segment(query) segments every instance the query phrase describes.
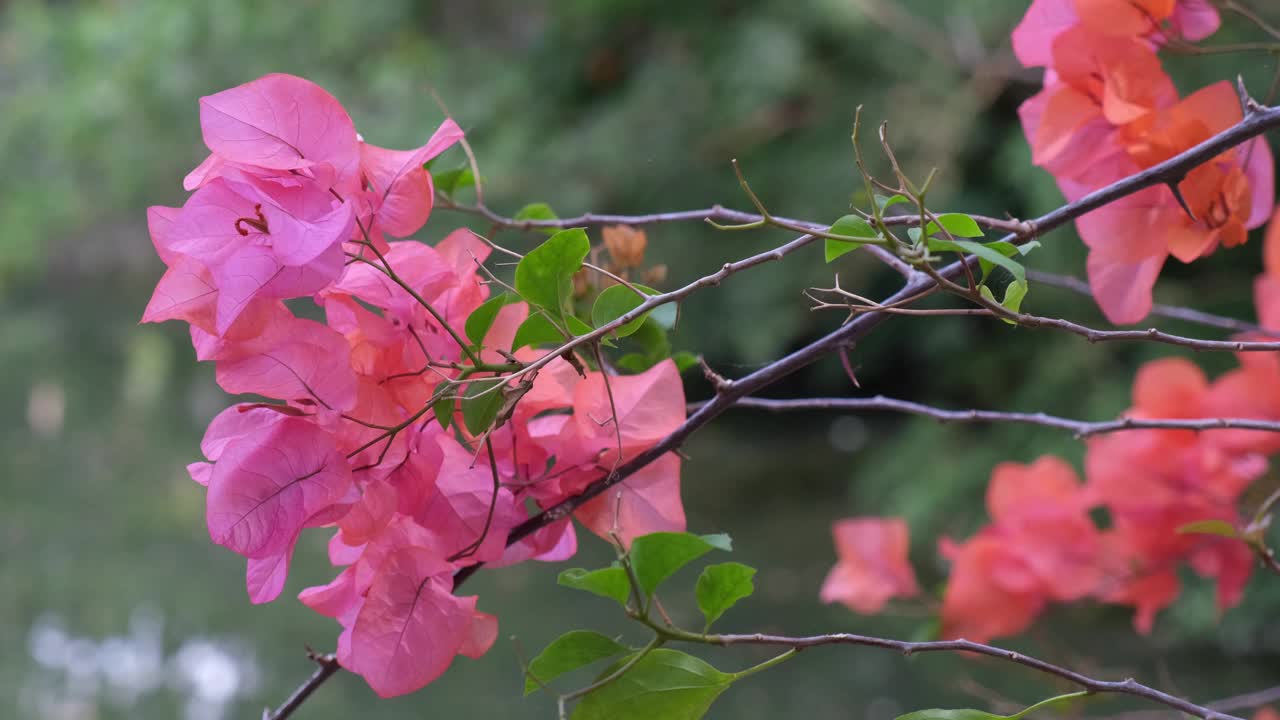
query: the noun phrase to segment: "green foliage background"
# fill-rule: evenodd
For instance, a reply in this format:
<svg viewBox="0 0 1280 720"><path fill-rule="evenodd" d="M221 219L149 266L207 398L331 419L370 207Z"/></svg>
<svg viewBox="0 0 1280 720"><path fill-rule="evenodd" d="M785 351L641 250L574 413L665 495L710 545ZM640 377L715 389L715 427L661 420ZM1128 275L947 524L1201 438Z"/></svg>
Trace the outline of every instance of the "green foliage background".
<svg viewBox="0 0 1280 720"><path fill-rule="evenodd" d="M386 147L417 147L442 118L429 93L433 87L468 131L479 155L490 205L505 212L542 200L561 213L665 211L719 204L745 207L727 162L737 156L760 195L779 214L829 221L847 212L855 184L848 137L855 105L873 122L885 120L907 168L920 175L937 165L943 173L933 197L941 209L1031 218L1061 200L1049 177L1031 166L1014 109L1034 88L1034 76L1013 80L982 97L959 65L919 27L875 25L854 0L415 2L10 1L0 9L0 406L0 709L1 716L93 718L248 717L277 702L310 671L302 647L331 648L337 626L299 606L291 593L329 578L319 535L302 549L284 599L252 608L244 596L241 559L207 542L200 489L184 476L207 420L226 403L207 367L196 367L181 327L135 325L161 269L146 235L144 208L182 203L181 177L203 157L195 98L277 70L305 75L346 103L365 137ZM828 524L847 514L904 514L913 524L913 557L927 587L940 591L939 534L964 537L983 521L982 492L993 464L1057 452L1080 464L1082 445L1050 429L943 426L901 417L767 416L741 411L694 437L684 475L691 530L733 534L739 559L759 567L756 596L720 621L725 630L808 632L856 630L903 636L928 630L923 618L863 617L817 603L817 589L833 558ZM890 321L851 354L863 389L944 405L1110 417L1125 407L1133 371L1142 360L1179 354L1159 347L1090 346L1077 338L955 318ZM1258 576L1241 606L1218 620L1209 586L1195 578L1149 639L1134 635L1125 611L1087 605L1052 612L1042 630L1016 644L1118 678L1131 673L1200 699L1280 683L1280 581ZM340 676L306 707L304 718L523 717L555 711L542 697L525 700L511 635L528 654L569 628L623 629L611 608L555 585L556 566L523 567L476 576L482 608L500 615L503 640L481 661L460 660L443 680L414 696L379 702L356 677ZM710 717L889 717L923 706L977 704L972 683L1022 705L1060 689L1022 672L949 658L905 659L874 650L816 650L727 692ZM742 374L835 326L839 317L810 313L800 290L832 279L876 297L893 290L898 278L855 252L828 268L818 246L783 263L754 270L686 302L674 340L729 376ZM1256 242L1185 268L1171 264L1157 298L1251 318L1250 283L1261 266ZM693 223L650 228L651 258L671 265L671 286L786 238L779 232L721 234ZM1026 3L1010 0L916 1L904 5L952 39L974 38L998 56ZM173 658L202 639L243 664L232 704L192 707ZM164 662L132 697L114 682L127 661L106 653L140 613L161 618ZM1271 81L1275 60L1254 55L1168 62L1184 92L1240 72L1259 95ZM847 379L832 359L776 387L778 396L850 394ZM1059 231L1028 259L1032 267L1082 275L1083 249L1070 231ZM1087 300L1033 284L1028 310L1102 322ZM761 661L766 653L742 649L710 658L729 671ZM691 574L667 604L695 621ZM466 218L439 210L422 236L434 240ZM1254 37L1238 21L1214 42ZM1196 357L1212 373L1231 365L1230 357ZM606 550L584 534L584 566ZM75 641L49 649L50 627ZM1125 708L1098 703L1089 714ZM690 398L708 393L694 378Z"/></svg>

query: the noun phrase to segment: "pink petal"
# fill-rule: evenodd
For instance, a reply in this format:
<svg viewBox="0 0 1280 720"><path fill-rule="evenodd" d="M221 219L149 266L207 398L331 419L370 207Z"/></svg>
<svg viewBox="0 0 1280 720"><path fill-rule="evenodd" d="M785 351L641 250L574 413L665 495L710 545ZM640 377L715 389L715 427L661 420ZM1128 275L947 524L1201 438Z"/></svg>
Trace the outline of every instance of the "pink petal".
<svg viewBox="0 0 1280 720"><path fill-rule="evenodd" d="M167 265L172 265L177 258L178 254L170 250L170 245L173 239L173 225L182 212L182 208L174 208L162 206L152 206L147 209L147 220L149 233L156 251L163 262Z"/></svg>
<svg viewBox="0 0 1280 720"><path fill-rule="evenodd" d="M681 379L673 361L667 360L638 375L610 377L608 389L603 374L593 373L576 386L574 398L574 419L581 437L588 439L595 451L604 451L607 457L615 457L619 435L624 451L647 448L678 428L686 418L686 406ZM616 426L613 419L616 410Z"/></svg>
<svg viewBox="0 0 1280 720"><path fill-rule="evenodd" d="M178 255L158 283L142 317L142 322L161 322L174 319L181 320L208 332L214 332L217 292L212 276L206 268L196 260Z"/></svg>
<svg viewBox="0 0 1280 720"><path fill-rule="evenodd" d="M436 484L437 492L414 517L438 539L435 544L446 555L466 553L466 562L486 562L502 557L506 544L507 531L525 516L508 488L500 487L495 494L491 469L482 465L472 466L471 455L448 436L441 435L438 440L445 451Z"/></svg>
<svg viewBox="0 0 1280 720"><path fill-rule="evenodd" d="M307 520L345 495L350 485L350 471L345 459L334 447L332 436L302 418L285 418L262 433L243 437L229 444L216 464L209 486L207 502L207 521L212 541L247 557L263 558L284 552Z"/></svg>
<svg viewBox="0 0 1280 720"><path fill-rule="evenodd" d="M269 248L258 245L246 245L213 270L215 283L219 290L216 330L219 334L225 333L256 297L282 299L306 296L318 292L328 286L341 274L344 257L340 245L334 245L315 261L304 267L289 267L282 265Z"/></svg>
<svg viewBox="0 0 1280 720"><path fill-rule="evenodd" d="M479 263L483 263L491 252L491 247L473 232L465 228L460 228L452 232L436 245L435 249L445 261L452 265L456 277L461 278L474 277Z"/></svg>
<svg viewBox="0 0 1280 720"><path fill-rule="evenodd" d="M392 242L384 257L400 278L422 296L428 298L436 296L455 280L450 265L434 248L418 242ZM356 262L349 265L333 287L331 292L352 295L373 306L407 315L418 302L383 272L365 263Z"/></svg>
<svg viewBox="0 0 1280 720"><path fill-rule="evenodd" d="M337 618L347 614L351 609L360 607L361 597L355 590L355 574L354 568L345 568L333 581L326 585L306 588L300 592L298 598L305 605L317 613L328 617Z"/></svg>
<svg viewBox="0 0 1280 720"><path fill-rule="evenodd" d="M286 581L290 562L296 539L281 553L263 558L251 558L247 561L246 584L251 603L260 604L272 601L280 595Z"/></svg>
<svg viewBox="0 0 1280 720"><path fill-rule="evenodd" d="M350 366L350 350L345 338L325 325L305 319L294 319L288 334L257 352L237 359L217 362L217 383L226 391L233 394L252 393L282 400L302 400L319 403L327 409L344 411L353 408L356 400L356 377Z"/></svg>
<svg viewBox="0 0 1280 720"><path fill-rule="evenodd" d="M1251 203L1250 214L1246 223L1247 228L1252 229L1265 224L1270 217L1275 206L1274 160L1269 144L1265 138L1259 138L1236 149L1237 156L1245 159L1245 173L1250 185L1251 193Z"/></svg>
<svg viewBox="0 0 1280 720"><path fill-rule="evenodd" d="M362 544L370 540L384 528L396 511L398 498L396 490L390 483L383 481L371 481L365 485L361 498L342 519L339 524L345 541L352 544Z"/></svg>
<svg viewBox="0 0 1280 720"><path fill-rule="evenodd" d="M824 603L841 602L856 612L867 614L878 612L891 597L912 597L919 592L914 573L908 559L909 539L906 522L900 518L861 517L844 519L834 524L832 529L839 561L827 576L819 595Z"/></svg>
<svg viewBox="0 0 1280 720"><path fill-rule="evenodd" d="M1057 36L1078 22L1072 0L1033 0L1024 17L1012 33L1011 39L1015 55L1025 67L1047 66L1052 63L1052 49L1053 41Z"/></svg>
<svg viewBox="0 0 1280 720"><path fill-rule="evenodd" d="M1108 260L1106 251L1092 250L1089 255L1087 266L1090 284L1100 308L1111 322L1117 324L1137 323L1148 315L1153 304L1152 291L1166 257L1162 254L1132 262L1113 262Z"/></svg>
<svg viewBox="0 0 1280 720"><path fill-rule="evenodd" d="M201 452L211 461L218 461L228 444L243 437L265 431L277 422L292 414L287 407L274 408L258 404L237 404L223 410L210 421L201 443Z"/></svg>
<svg viewBox="0 0 1280 720"><path fill-rule="evenodd" d="M574 514L581 523L602 538L608 539L616 524L618 536L628 548L634 538L650 533L664 531L681 532L686 529L685 515L680 494L680 458L673 453L668 453L613 487L582 505Z"/></svg>
<svg viewBox="0 0 1280 720"><path fill-rule="evenodd" d="M452 119L447 119L424 146L412 151L398 151L385 149L366 143L361 143L361 169L373 195L376 227L394 237L406 237L421 228L429 216L433 201L433 189L431 177L423 167L424 163L442 152L462 137L462 132Z"/></svg>
<svg viewBox="0 0 1280 720"><path fill-rule="evenodd" d="M391 555L376 577L354 623L350 649L351 669L363 676L381 698L402 695L422 688L444 672L464 645L474 650L479 643L472 638L476 598L459 598L451 594L448 581L427 574L434 563L423 557L426 551L409 548Z"/></svg>
<svg viewBox="0 0 1280 720"><path fill-rule="evenodd" d="M204 462L194 462L187 465L187 470L192 480L203 486L208 486L214 467L214 463Z"/></svg>
<svg viewBox="0 0 1280 720"><path fill-rule="evenodd" d="M468 633L459 649L459 653L473 659L483 656L492 646L497 639L498 627L498 621L496 617L486 613L475 611L472 617L472 622Z"/></svg>
<svg viewBox="0 0 1280 720"><path fill-rule="evenodd" d="M488 567L495 568L505 567L532 559L547 562L556 562L568 559L575 555L577 549L576 534L570 518L565 518L540 529L531 535L507 547L499 560L488 563Z"/></svg>
<svg viewBox="0 0 1280 720"><path fill-rule="evenodd" d="M1171 22L1176 32L1186 40L1193 42L1197 42L1208 37L1217 31L1221 24L1221 19L1217 9L1207 0L1179 0L1171 18Z"/></svg>
<svg viewBox="0 0 1280 720"><path fill-rule="evenodd" d="M353 172L358 161L357 135L350 117L334 97L314 83L292 75L270 74L249 83L201 98L200 103L201 124L206 145L215 153L230 161L279 170L304 168L320 162L329 163L342 175Z"/></svg>

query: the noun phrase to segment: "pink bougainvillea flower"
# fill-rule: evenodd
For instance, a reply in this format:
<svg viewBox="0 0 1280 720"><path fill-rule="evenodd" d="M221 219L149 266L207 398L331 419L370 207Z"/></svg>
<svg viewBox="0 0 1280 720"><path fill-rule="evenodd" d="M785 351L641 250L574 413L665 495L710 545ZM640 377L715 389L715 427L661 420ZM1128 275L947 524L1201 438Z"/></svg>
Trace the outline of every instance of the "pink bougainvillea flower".
<svg viewBox="0 0 1280 720"><path fill-rule="evenodd" d="M245 182L220 178L196 191L164 230L168 253L188 257L208 269L213 285L217 288L215 333L224 333L254 298L287 298L309 295L332 283L342 273L344 258L340 247L355 225L350 204L336 204L316 187L289 188L272 183Z"/></svg>
<svg viewBox="0 0 1280 720"><path fill-rule="evenodd" d="M636 537L656 532L683 532L686 528L686 521L680 494L680 457L673 453L668 453L650 463L615 486L583 504L573 515L581 523L602 538L610 538L615 528L619 538L627 548Z"/></svg>
<svg viewBox="0 0 1280 720"><path fill-rule="evenodd" d="M333 411L350 410L356 403L357 379L350 366L350 349L342 335L320 323L306 319L290 317L288 322L278 331L259 337L255 343L243 345L242 352L226 355L216 363L216 380L223 389L232 394L251 393L284 400L312 403Z"/></svg>
<svg viewBox="0 0 1280 720"><path fill-rule="evenodd" d="M321 163L329 165L338 176L354 178L359 159L357 132L351 119L338 101L321 87L305 79L285 74L271 74L245 84L200 99L200 118L205 143L214 154L229 162L275 170L293 170L311 168Z"/></svg>
<svg viewBox="0 0 1280 720"><path fill-rule="evenodd" d="M1196 43L1217 31L1221 21L1217 10L1206 0L1034 0L1012 35L1012 44L1016 58L1026 67L1051 66L1053 61L1050 48L1057 37L1073 27L1083 26L1094 32L1114 37L1140 38L1154 45L1163 45L1171 35Z"/></svg>
<svg viewBox="0 0 1280 720"><path fill-rule="evenodd" d="M832 527L838 561L827 576L820 593L823 603L840 602L856 612L870 614L880 611L888 600L895 597L914 597L919 591L914 572L908 559L909 537L906 521L900 518L861 517L838 520Z"/></svg>
<svg viewBox="0 0 1280 720"><path fill-rule="evenodd" d="M573 411L574 426L580 446L601 465L606 466L617 462L619 444L625 458L651 446L679 427L686 417L686 403L680 376L673 361L665 360L641 374L606 378L600 373L592 373L575 388Z"/></svg>
<svg viewBox="0 0 1280 720"><path fill-rule="evenodd" d="M579 492L602 473L648 450L684 420L684 394L671 361L636 376L603 376L557 360L542 369L512 416L489 434L495 453L476 452L482 444L457 422L446 431L430 411L436 386L459 375L466 321L492 292L480 274L490 244L463 228L433 246L384 240L417 232L432 210L432 179L423 164L462 137L451 119L416 150L392 151L362 142L338 102L309 81L274 74L201 100L202 127L212 154L184 180L192 194L182 208L151 207L147 217L155 250L167 267L144 314L144 322L187 321L197 359L214 362L217 382L229 393L259 395L277 402L241 403L212 419L201 446L207 460L187 466L193 480L207 487L206 520L212 541L247 557L246 586L251 602L267 602L281 595L302 529L335 526L328 545L329 561L342 569L329 584L304 589L298 597L307 607L340 623L336 657L385 697L414 691L440 675L458 654L478 657L496 640L497 619L476 610L476 599L452 595L453 574L481 562L497 566L531 560L562 561L577 552L573 519L565 517L508 546L508 535L536 508L547 508ZM578 521L602 535L616 529L626 541L646 532L684 529L677 456L668 453L619 484L612 494L577 508ZM480 344L480 359L501 364L530 308L519 301L502 306ZM299 318L284 300L310 296L324 308L325 323ZM539 353L525 348L518 356L530 361Z"/></svg>
<svg viewBox="0 0 1280 720"><path fill-rule="evenodd" d="M285 418L270 425L265 431L242 436L227 444L215 466L209 483L207 518L210 535L213 541L247 557L264 558L282 553L289 547L308 520L346 497L351 487L350 470L344 457L337 451L329 434L302 418Z"/></svg>
<svg viewBox="0 0 1280 720"><path fill-rule="evenodd" d="M366 189L362 196L367 210L361 214L366 218L366 229L372 232L382 232L395 237L406 237L418 231L426 221L432 208L434 191L430 174L423 168L424 164L458 141L464 135L453 119L447 119L425 145L415 150L405 151L388 150L365 142L360 143L360 168Z"/></svg>
<svg viewBox="0 0 1280 720"><path fill-rule="evenodd" d="M451 583L447 575L441 576L430 552L409 547L394 553L380 569L351 627L350 664L345 666L361 675L381 697L392 697L420 689L442 674L460 652L476 657L487 651L496 637L496 626L493 619L475 610L477 597L458 598L450 592Z"/></svg>

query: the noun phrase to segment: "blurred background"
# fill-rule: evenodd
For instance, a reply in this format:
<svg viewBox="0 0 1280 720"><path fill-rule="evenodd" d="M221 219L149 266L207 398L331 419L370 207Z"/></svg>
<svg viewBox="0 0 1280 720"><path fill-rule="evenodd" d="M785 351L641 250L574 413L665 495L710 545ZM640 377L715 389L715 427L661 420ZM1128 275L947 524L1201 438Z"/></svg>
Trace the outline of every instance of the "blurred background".
<svg viewBox="0 0 1280 720"><path fill-rule="evenodd" d="M380 146L416 148L443 118L429 91L434 87L469 134L480 161L490 206L509 214L528 202L547 202L563 216L589 211L638 213L746 203L733 178L728 159L738 157L758 192L776 213L830 223L858 200L849 136L857 104L872 124L885 120L908 172L942 171L931 198L939 209L1032 218L1061 202L1049 176L1033 167L1014 111L1039 80L1014 68L1006 39L1027 4L1010 0L706 0L698 3L606 0L301 2L0 1L0 377L0 718L258 718L312 671L303 649L332 650L338 626L297 604L296 590L329 580L321 532L305 538L283 597L256 608L245 597L242 559L208 542L201 489L185 475L207 421L230 401L194 360L183 326L136 324L162 268L146 236L145 207L183 203L182 176L203 158L196 99L273 71L303 74L344 102L363 135ZM982 494L994 463L1058 452L1079 466L1084 447L1062 432L1036 428L945 426L898 416L764 415L743 409L700 432L686 448L685 495L691 530L733 534L739 560L759 567L758 594L722 621L725 630L807 633L849 630L905 637L930 633L929 618L909 610L866 619L817 602L818 587L834 556L828 526L840 516L899 514L911 520L914 561L926 588L941 590L938 536L965 537L985 520ZM852 353L862 391L854 390L833 358L771 390L779 397L880 393L946 406L1035 411L1102 420L1124 409L1136 365L1178 352L1167 348L1087 344L1073 336L1013 329L987 320L950 318L889 321ZM1011 644L1093 673L1139 677L1203 701L1280 683L1280 581L1256 576L1242 605L1219 618L1209 583L1188 575L1183 595L1148 638L1134 634L1127 610L1084 604L1052 611L1033 633ZM481 661L462 660L424 692L381 701L356 677L341 673L304 707L299 718L553 717L551 700L522 697L514 635L526 656L569 628L630 631L610 604L555 586L556 565L479 573L467 589L502 620L501 640ZM930 705L1008 709L1061 689L1027 671L951 657L905 658L869 649L814 650L725 694L711 718L889 718ZM827 267L817 246L782 263L754 270L685 302L674 342L729 376L741 375L833 328L840 317L809 312L801 290L833 280L875 298L896 289L898 277L856 252ZM1252 320L1250 284L1262 265L1257 241L1197 263L1194 274L1171 262L1156 299ZM650 258L670 266L667 288L787 238L779 231L725 234L691 223L649 228ZM1262 96L1276 71L1275 58L1262 54L1167 60L1183 93L1238 73ZM1082 275L1084 252L1071 230L1061 230L1028 259L1034 268ZM1027 308L1101 325L1089 300L1034 285ZM438 209L421 237L432 242L468 218ZM744 648L710 658L724 669L747 667L765 656ZM1235 17L1213 43L1259 38ZM585 535L579 566L604 559L608 549ZM1110 699L1088 705L1087 715L1104 715L1133 707ZM1214 374L1234 361L1205 355L1195 359ZM691 618L691 599L676 593L666 603ZM1210 336L1212 331L1160 321L1167 329ZM699 378L689 378L690 399L708 395ZM523 250L536 241L509 234L506 241Z"/></svg>

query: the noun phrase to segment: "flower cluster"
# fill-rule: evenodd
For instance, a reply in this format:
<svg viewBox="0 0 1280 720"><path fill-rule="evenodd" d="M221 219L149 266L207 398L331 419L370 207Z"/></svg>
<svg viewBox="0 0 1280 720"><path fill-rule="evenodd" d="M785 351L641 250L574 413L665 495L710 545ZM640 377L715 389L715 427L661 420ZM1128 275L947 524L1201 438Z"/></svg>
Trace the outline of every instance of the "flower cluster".
<svg viewBox="0 0 1280 720"><path fill-rule="evenodd" d="M302 603L342 624L337 658L385 697L417 690L444 672L457 654L480 656L496 639L496 618L476 610L477 598L454 596L454 572L480 562L501 566L530 559L559 560L575 554L576 536L568 516L507 547L509 534L531 511L558 503L675 429L686 417L681 378L670 360L637 375L610 377L555 359L537 372L497 381L498 369L514 371L539 355L529 348L510 353L517 328L531 312L524 302L504 304L475 344L464 343L466 321L491 295L478 273L489 252L487 241L461 228L432 245L396 240L420 231L432 210L433 181L424 164L463 137L449 119L417 150L393 151L364 142L338 100L308 80L273 74L201 99L199 119L210 156L185 179L191 194L182 208L151 207L148 220L155 248L167 266L142 319L148 323L174 319L188 323L197 358L215 363L217 383L227 392L275 400L234 404L212 420L200 447L207 461L190 465L191 477L207 487L207 524L212 541L248 558L247 587L252 602L269 602L282 592L292 554L303 528L334 527L328 557L343 570L329 584L301 591ZM669 454L577 511L579 521L602 536L614 531L625 542L642 533L684 529L677 456ZM458 399L487 392L514 403L482 432L460 426ZM311 297L323 311L324 322L297 316L285 300Z"/></svg>
<svg viewBox="0 0 1280 720"><path fill-rule="evenodd" d="M1220 430L1140 429L1101 435L1087 441L1083 484L1067 462L1048 455L1028 465L1007 462L994 469L986 496L992 522L962 544L944 537L939 550L951 563L951 575L942 603L943 634L980 641L1023 632L1050 603L1092 599L1136 608L1135 628L1150 633L1157 612L1171 604L1181 591L1177 571L1184 562L1200 575L1216 580L1219 609L1238 604L1255 562L1251 547L1237 538L1185 532L1190 525L1216 520L1238 529L1246 525L1238 512L1242 494L1268 470L1268 458L1280 452L1280 435L1258 430ZM1241 418L1280 421L1280 356L1270 352L1241 352L1238 367L1210 381L1197 366L1179 357L1144 364L1136 377L1127 417L1152 419ZM838 562L822 591L824 601L840 601L859 612L877 612L888 598L916 594L907 559L906 529L901 520L862 519L836 523ZM1280 216L1277 212L1265 238L1266 270L1255 282L1255 300L1263 328L1280 332ZM1100 528L1091 512L1105 509L1106 525Z"/></svg>
<svg viewBox="0 0 1280 720"><path fill-rule="evenodd" d="M1157 52L1171 41L1197 41L1215 32L1220 22L1216 9L1206 0L1035 0L1012 36L1014 52L1025 67L1045 67L1044 88L1022 105L1019 111L1035 164L1051 172L1068 201L1075 201L1094 190L1162 162L1241 121L1243 112L1237 94L1226 80L1181 98L1162 66ZM1266 140L1257 139L1226 152L1190 173L1176 187L1176 193L1161 187L1149 188L1083 216L1076 226L1089 251L1087 273L1098 304L1110 320L1117 323L1139 322L1152 308L1152 288L1169 255L1187 263L1213 252L1218 246L1233 247L1245 242L1248 230L1263 225L1274 203L1273 162Z"/></svg>

